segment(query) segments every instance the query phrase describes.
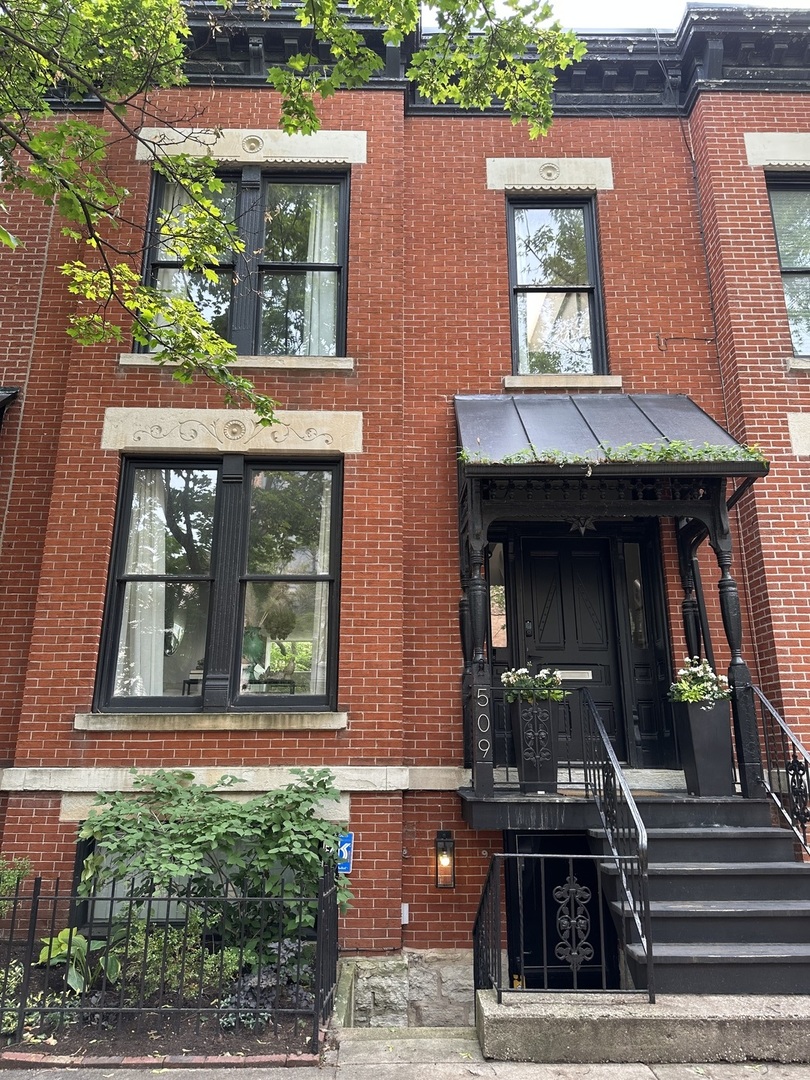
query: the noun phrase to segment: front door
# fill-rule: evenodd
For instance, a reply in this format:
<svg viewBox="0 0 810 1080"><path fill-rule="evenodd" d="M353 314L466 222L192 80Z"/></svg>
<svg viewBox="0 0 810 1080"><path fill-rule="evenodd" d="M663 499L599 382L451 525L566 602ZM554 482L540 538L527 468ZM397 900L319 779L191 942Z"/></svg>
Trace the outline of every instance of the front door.
<svg viewBox="0 0 810 1080"><path fill-rule="evenodd" d="M617 723L621 708L618 661L609 540L562 537L552 542L527 537L522 540L523 600L522 641L524 662L534 670L549 666L562 671L565 688L588 687L619 757L626 757L622 726ZM559 733L559 761L577 761L582 759L581 724L579 714L579 695L570 695L561 714L561 729Z"/></svg>
<svg viewBox="0 0 810 1080"><path fill-rule="evenodd" d="M674 762L674 742L665 703L668 653L660 591L660 559L657 535L650 526L606 524L583 536L549 526L529 536L524 532L514 537L516 587L513 658L535 670L547 666L561 670L566 688L587 687L620 760L639 767L671 767ZM558 735L560 762L583 759L579 693L566 699Z"/></svg>

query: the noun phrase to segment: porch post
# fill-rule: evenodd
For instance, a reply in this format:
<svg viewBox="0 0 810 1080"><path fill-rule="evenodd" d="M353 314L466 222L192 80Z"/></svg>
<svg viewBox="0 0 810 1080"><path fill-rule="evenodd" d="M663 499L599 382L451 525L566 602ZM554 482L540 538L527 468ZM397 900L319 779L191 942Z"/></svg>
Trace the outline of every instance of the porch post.
<svg viewBox="0 0 810 1080"><path fill-rule="evenodd" d="M742 624L738 586L730 571L732 557L730 528L726 506L724 481L722 485L715 527L710 530L710 543L715 553L721 572L718 588L723 623L731 654L728 672L735 739L742 794L745 798L760 797L763 792L762 781L763 773L756 712L751 686L750 672L741 654Z"/></svg>
<svg viewBox="0 0 810 1080"><path fill-rule="evenodd" d="M687 523L681 522L676 533L678 548L680 576L684 592L682 603L682 616L688 655L693 658L701 655L701 632L698 602L695 593L695 583L693 563L695 552L701 538L705 538L706 530L702 522L692 519Z"/></svg>
<svg viewBox="0 0 810 1080"><path fill-rule="evenodd" d="M481 541L470 543L470 575L468 580L467 595L469 605L472 653L470 660L470 684L469 719L472 723L473 759L473 789L478 796L488 797L494 795L494 746L492 714L491 669L485 654L487 635L487 609L488 593L484 567L485 561L485 544Z"/></svg>

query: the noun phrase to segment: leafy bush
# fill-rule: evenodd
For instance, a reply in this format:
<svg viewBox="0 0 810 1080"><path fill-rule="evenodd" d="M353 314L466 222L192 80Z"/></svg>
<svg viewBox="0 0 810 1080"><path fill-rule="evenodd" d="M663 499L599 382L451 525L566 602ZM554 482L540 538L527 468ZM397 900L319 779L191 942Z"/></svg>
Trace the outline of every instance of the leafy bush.
<svg viewBox="0 0 810 1080"><path fill-rule="evenodd" d="M20 882L29 875L31 869L29 860L24 858L9 861L0 855L0 898L9 898L13 897ZM11 899L0 899L0 918L6 915L11 905Z"/></svg>
<svg viewBox="0 0 810 1080"><path fill-rule="evenodd" d="M105 982L116 982L120 974L120 961L113 951L121 935L112 934L110 940L99 940L91 941L74 928L64 928L55 937L41 939L44 944L37 962L41 965L55 966L66 965L66 983L73 992L80 994ZM101 953L94 961L93 953Z"/></svg>
<svg viewBox="0 0 810 1080"><path fill-rule="evenodd" d="M109 882L135 882L136 892L152 896L158 891L192 897L224 897L215 912L212 903L203 905L206 924L218 924L225 945L237 944L253 962L269 941L295 936L315 923L316 906L287 903L297 897L316 898L324 864L336 861L340 826L321 817L322 803L339 798L329 770L293 770L297 779L285 787L244 801L225 797L218 789L233 789L240 781L235 776L223 776L211 786L196 782L191 772L158 770L149 774L135 773L133 793L100 794L79 835L95 840L95 850L84 862L80 890L86 894ZM262 906L240 902L237 897L278 898L279 906L272 913ZM346 877L339 878L339 901L345 905L350 898Z"/></svg>
<svg viewBox="0 0 810 1080"><path fill-rule="evenodd" d="M241 968L240 951L229 946L215 951L207 947L203 923L199 914L193 912L183 926L139 920L130 925L122 965L125 979L129 978L133 986L147 998L153 995L173 995L176 1004L218 991L220 986L235 979Z"/></svg>

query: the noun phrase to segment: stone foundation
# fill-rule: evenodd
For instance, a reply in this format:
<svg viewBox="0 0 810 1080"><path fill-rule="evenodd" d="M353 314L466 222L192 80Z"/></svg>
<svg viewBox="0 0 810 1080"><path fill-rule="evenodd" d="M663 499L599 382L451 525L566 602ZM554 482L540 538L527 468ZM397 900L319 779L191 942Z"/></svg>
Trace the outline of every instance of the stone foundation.
<svg viewBox="0 0 810 1080"><path fill-rule="evenodd" d="M472 959L472 951L465 949L406 950L394 957L366 957L341 961L336 1016L343 1027L463 1027L475 1024Z"/></svg>

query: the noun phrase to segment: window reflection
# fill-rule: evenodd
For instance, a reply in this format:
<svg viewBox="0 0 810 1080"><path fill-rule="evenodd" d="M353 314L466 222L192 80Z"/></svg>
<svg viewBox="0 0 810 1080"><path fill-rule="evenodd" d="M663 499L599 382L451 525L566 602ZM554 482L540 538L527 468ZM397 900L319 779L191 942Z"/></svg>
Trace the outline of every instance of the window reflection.
<svg viewBox="0 0 810 1080"><path fill-rule="evenodd" d="M624 543L625 561L626 587L627 593L632 642L635 647L644 648L648 645L647 625L641 565L641 556L640 545L636 543Z"/></svg>
<svg viewBox="0 0 810 1080"><path fill-rule="evenodd" d="M492 648L504 648L508 647L504 566L504 545L500 543L492 543L489 548L489 592L490 614L490 639Z"/></svg>

